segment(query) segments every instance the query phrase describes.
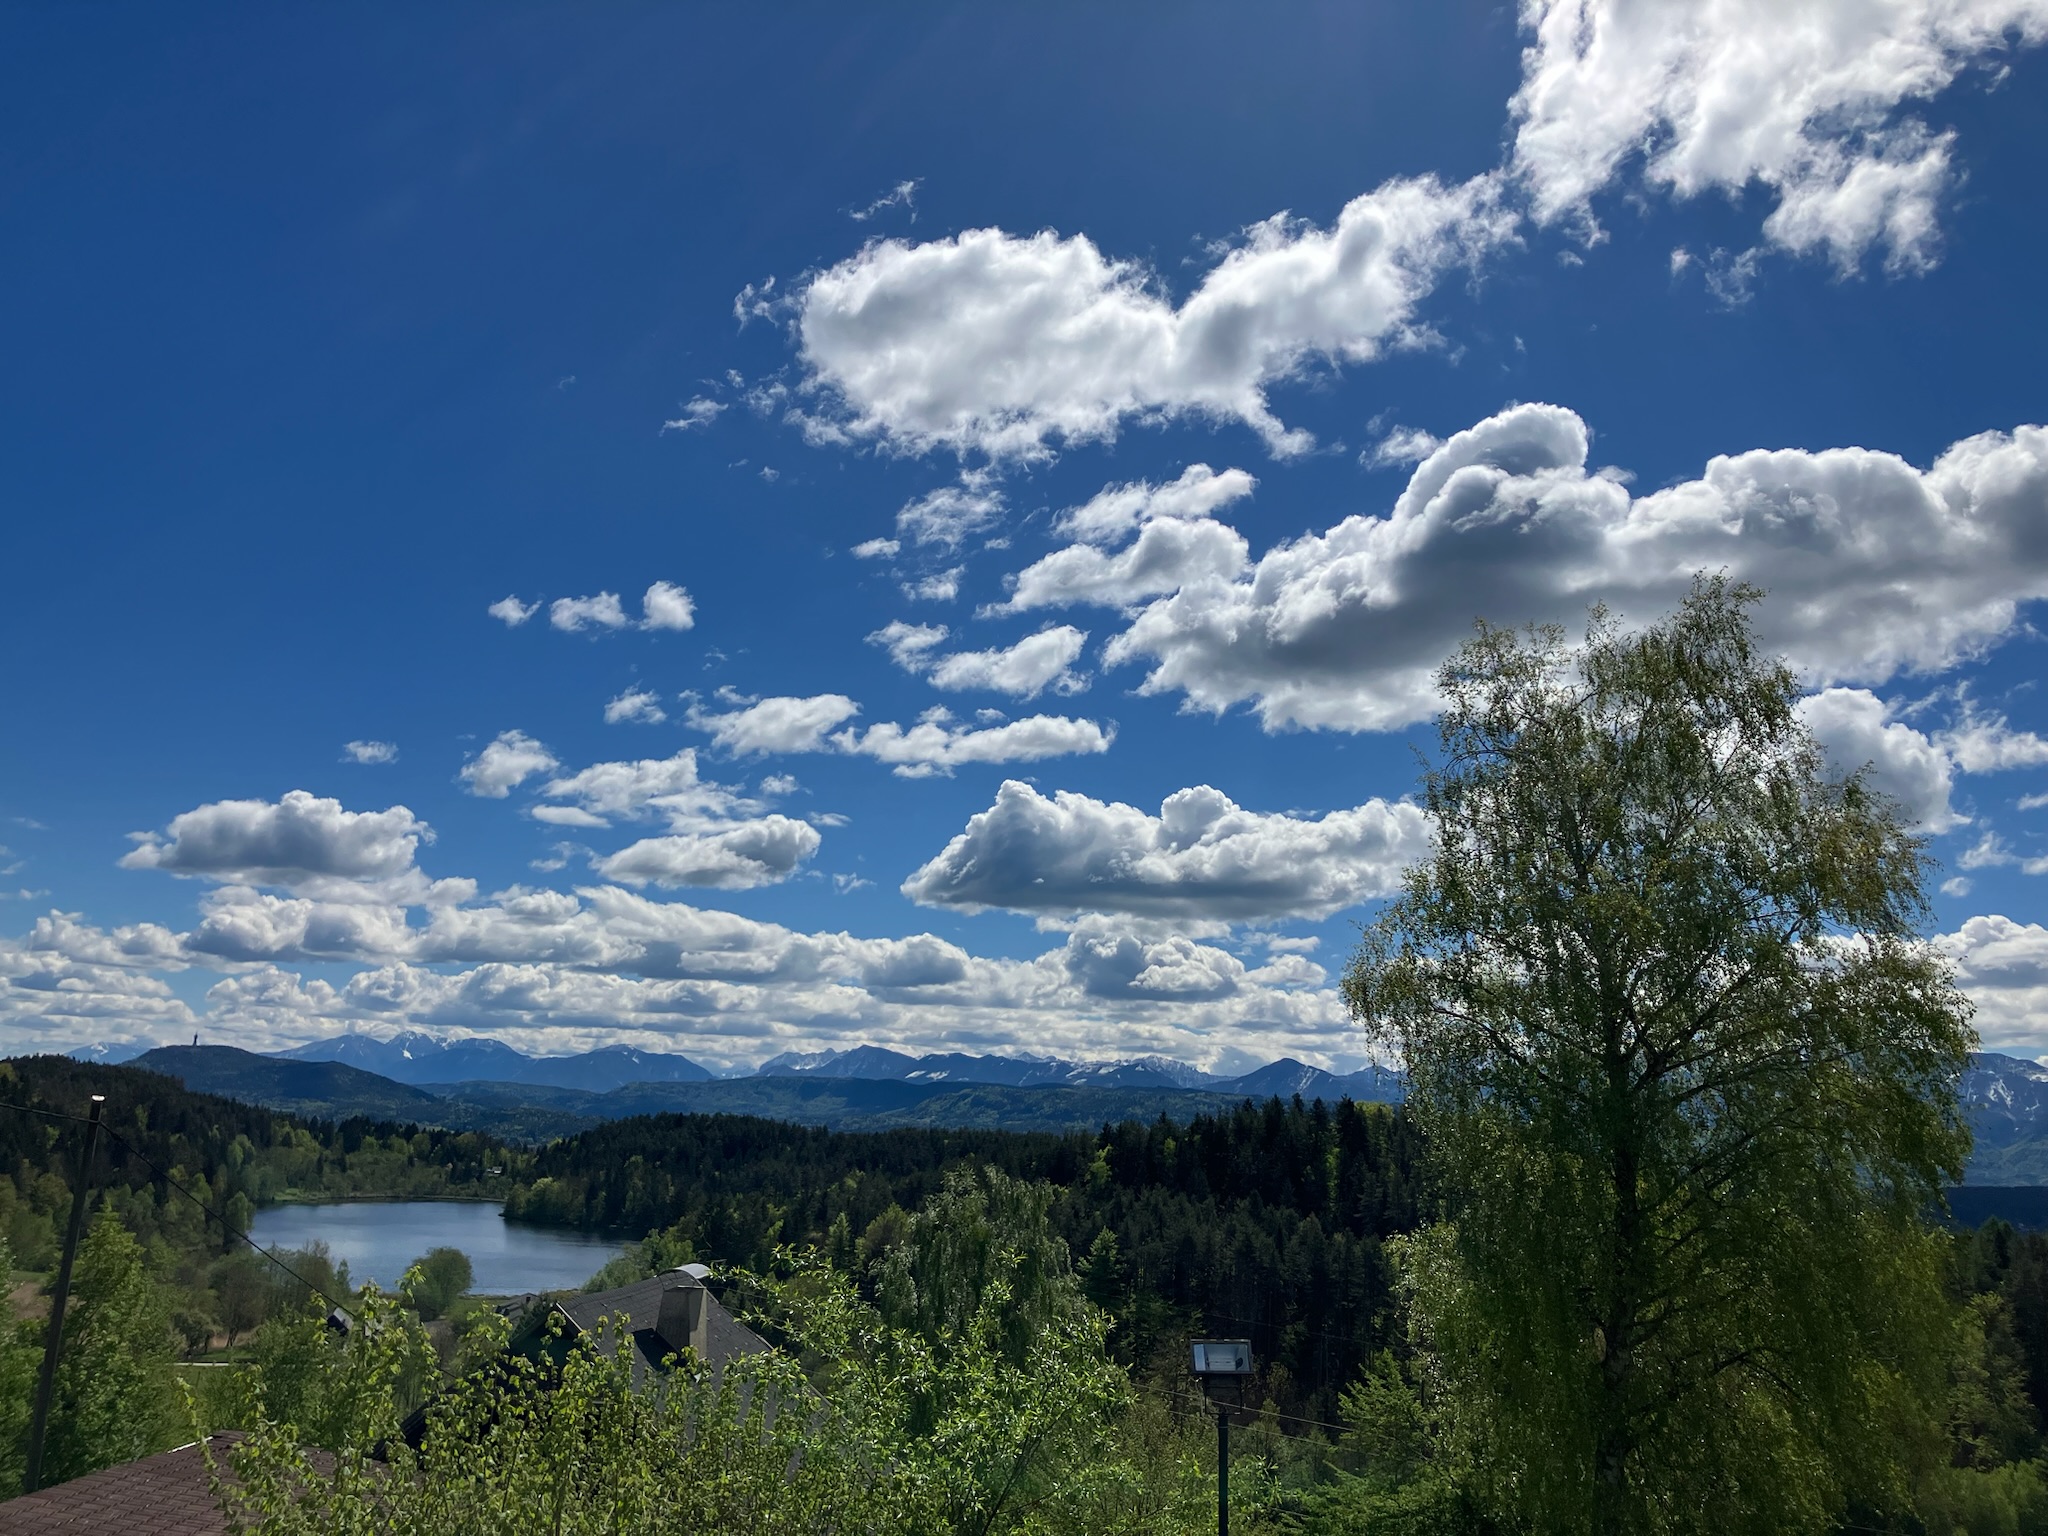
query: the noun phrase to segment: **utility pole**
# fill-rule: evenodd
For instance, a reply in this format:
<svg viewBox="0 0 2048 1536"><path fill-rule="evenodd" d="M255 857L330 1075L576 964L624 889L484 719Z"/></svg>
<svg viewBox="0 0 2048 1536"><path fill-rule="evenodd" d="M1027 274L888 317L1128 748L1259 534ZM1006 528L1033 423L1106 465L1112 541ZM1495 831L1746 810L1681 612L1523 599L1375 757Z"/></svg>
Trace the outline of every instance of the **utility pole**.
<svg viewBox="0 0 2048 1536"><path fill-rule="evenodd" d="M104 1103L104 1094L91 1096L81 1165L46 1332L46 1344L33 1412L23 1490L32 1493L40 1487L42 1463L55 1376L61 1350L64 1315L75 1257L89 1200L89 1187Z"/></svg>
<svg viewBox="0 0 2048 1536"><path fill-rule="evenodd" d="M1228 1441L1229 1409L1219 1402L1217 1412L1218 1440L1218 1526L1219 1536L1228 1536L1228 1470L1229 1462Z"/></svg>

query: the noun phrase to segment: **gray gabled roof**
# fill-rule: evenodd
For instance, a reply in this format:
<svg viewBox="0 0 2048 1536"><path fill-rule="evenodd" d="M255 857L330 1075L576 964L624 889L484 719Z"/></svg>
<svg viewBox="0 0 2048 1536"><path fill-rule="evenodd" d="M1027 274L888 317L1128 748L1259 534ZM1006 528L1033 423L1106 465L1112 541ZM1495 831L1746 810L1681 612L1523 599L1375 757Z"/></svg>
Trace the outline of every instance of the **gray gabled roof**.
<svg viewBox="0 0 2048 1536"><path fill-rule="evenodd" d="M634 1344L634 1381L641 1380L648 1369L659 1368L664 1360L691 1345L690 1338L664 1338L659 1327L664 1293L685 1287L703 1292L703 1323L696 1347L701 1361L716 1371L732 1359L769 1350L768 1342L736 1320L702 1284L696 1274L678 1270L624 1287L567 1298L555 1304L574 1334L604 1335L608 1319L623 1315Z"/></svg>

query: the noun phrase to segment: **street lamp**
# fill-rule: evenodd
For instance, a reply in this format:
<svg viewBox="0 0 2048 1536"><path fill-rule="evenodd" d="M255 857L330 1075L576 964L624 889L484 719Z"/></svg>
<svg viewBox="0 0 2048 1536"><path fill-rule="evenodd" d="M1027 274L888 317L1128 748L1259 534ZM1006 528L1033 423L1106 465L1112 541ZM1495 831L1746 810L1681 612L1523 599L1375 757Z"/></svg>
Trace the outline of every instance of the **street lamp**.
<svg viewBox="0 0 2048 1536"><path fill-rule="evenodd" d="M1218 1536L1228 1536L1228 1429L1230 1405L1223 1401L1217 1389L1225 1382L1234 1383L1237 1408L1243 1405L1243 1383L1252 1373L1252 1352L1249 1340L1197 1340L1191 1344L1193 1374L1201 1381L1206 1398L1216 1404L1218 1432Z"/></svg>

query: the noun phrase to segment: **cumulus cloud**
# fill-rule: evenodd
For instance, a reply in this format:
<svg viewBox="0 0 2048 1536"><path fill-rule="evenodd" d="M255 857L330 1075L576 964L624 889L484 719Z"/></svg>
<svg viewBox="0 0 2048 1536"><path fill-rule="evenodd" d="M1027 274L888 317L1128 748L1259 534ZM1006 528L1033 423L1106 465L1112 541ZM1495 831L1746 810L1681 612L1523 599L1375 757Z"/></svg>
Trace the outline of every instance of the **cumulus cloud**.
<svg viewBox="0 0 2048 1536"><path fill-rule="evenodd" d="M859 705L845 695L825 694L806 697L779 696L763 699L729 711L713 713L693 704L688 714L690 725L711 735L716 746L736 755L822 751L825 734L859 712Z"/></svg>
<svg viewBox="0 0 2048 1536"><path fill-rule="evenodd" d="M591 819L573 823L581 825L607 825L605 818L635 819L658 813L681 825L745 814L757 808L730 788L701 778L696 750L685 748L668 758L598 763L548 782L540 792L548 800L566 802ZM544 814L550 807L537 807L534 814L544 820L567 819Z"/></svg>
<svg viewBox="0 0 2048 1536"><path fill-rule="evenodd" d="M1537 218L1590 220L1589 201L1639 162L1642 181L1683 199L1714 190L1735 197L1759 183L1777 199L1762 229L1770 243L1797 253L1824 252L1846 269L1879 245L1893 269L1923 270L1937 257L1939 200L1952 182L1953 133L1937 131L1907 108L1936 96L1973 63L1994 61L2013 43L2032 44L2048 36L2048 4L2041 0L1707 0L1680 8L1631 0L1525 0L1523 18L1534 34L1511 110L1516 128L1511 163L1529 188Z"/></svg>
<svg viewBox="0 0 2048 1536"><path fill-rule="evenodd" d="M1007 647L955 653L931 659L928 676L934 686L948 691L987 690L1025 698L1034 697L1049 686L1062 693L1076 693L1086 688L1086 678L1071 670L1086 644L1087 633L1069 625L1048 627Z"/></svg>
<svg viewBox="0 0 2048 1536"><path fill-rule="evenodd" d="M490 615L501 620L509 627L516 627L524 623L536 613L541 605L538 601L529 604L521 601L516 595L509 595L489 605L487 610Z"/></svg>
<svg viewBox="0 0 2048 1536"><path fill-rule="evenodd" d="M611 699L604 707L603 718L607 724L630 722L653 724L664 722L667 717L659 702L659 696L650 690L640 689L629 689Z"/></svg>
<svg viewBox="0 0 2048 1536"><path fill-rule="evenodd" d="M932 652L947 639L949 631L946 626L912 624L899 619L867 635L867 642L884 648L897 666L907 671L920 672L929 666Z"/></svg>
<svg viewBox="0 0 2048 1536"><path fill-rule="evenodd" d="M944 625L913 625L899 619L867 636L868 642L885 648L896 665L914 674L925 675L938 688L954 691L977 689L997 691L1020 697L1033 697L1049 686L1068 693L1084 690L1087 680L1070 669L1085 645L1087 633L1070 626L1049 627L1008 647L942 655L937 652L949 634Z"/></svg>
<svg viewBox="0 0 2048 1536"><path fill-rule="evenodd" d="M2048 1052L2048 927L1996 915L1970 917L1956 932L1935 938L1934 945L1956 965L1958 982L1977 1008L1974 1022L1987 1049L2034 1057Z"/></svg>
<svg viewBox="0 0 2048 1536"><path fill-rule="evenodd" d="M1287 917L1319 918L1397 889L1405 867L1427 854L1430 834L1426 815L1416 805L1378 800L1315 818L1246 811L1210 785L1184 789L1167 798L1157 814L1063 790L1049 797L1023 782L1006 781L989 809L976 814L944 850L903 882L902 893L921 904L969 909L1003 908L1063 921L1089 912L1212 923L1269 921Z"/></svg>
<svg viewBox="0 0 2048 1536"><path fill-rule="evenodd" d="M877 241L807 281L794 300L805 390L819 403L807 423L814 436L842 442L875 442L909 454L941 449L999 459L1041 458L1056 444L1111 440L1128 421L1190 416L1249 424L1277 454L1303 451L1310 438L1284 426L1268 406L1267 389L1315 362L1360 362L1423 336L1415 310L1447 267L1474 260L1511 236L1515 217L1501 205L1497 178L1487 176L1450 187L1432 178L1391 181L1349 203L1327 229L1279 214L1252 227L1179 305L1140 263L1107 257L1088 237L973 230L932 242Z"/></svg>
<svg viewBox="0 0 2048 1536"><path fill-rule="evenodd" d="M1002 764L1107 752L1115 733L1092 721L1059 716L1038 715L999 725L979 728L952 725L939 711L906 728L896 723L879 723L860 730L849 728L831 738L832 745L842 753L870 757L889 765L898 777L917 778L951 774L958 767L971 764Z"/></svg>
<svg viewBox="0 0 2048 1536"><path fill-rule="evenodd" d="M1250 494L1257 482L1236 468L1219 474L1198 463L1169 484L1134 483L1110 486L1082 506L1068 510L1055 520L1054 532L1077 541L1005 579L1011 596L987 612L1009 612L1081 604L1128 607L1209 577L1232 579L1248 565L1248 544L1236 530L1212 519L1221 508ZM1137 536L1115 552L1099 546L1116 544L1134 532Z"/></svg>
<svg viewBox="0 0 2048 1536"><path fill-rule="evenodd" d="M512 888L476 905L472 883L462 901L439 901L410 923L402 907L363 908L231 888L216 892L194 934L93 929L74 920L44 921L24 940L0 939L0 1024L19 1039L56 1043L135 1036L160 1039L202 1027L207 1037L264 1049L347 1028L487 1031L523 1049L552 1052L618 1041L684 1050L714 1066L741 1065L784 1051L868 1040L920 1049L942 1041L962 1049L1051 1051L1083 1058L1157 1052L1204 1063L1235 1053L1323 1060L1355 1050L1355 1031L1320 967L1286 952L1255 968L1188 935L1110 919L1086 919L1045 953L1022 959L980 957L929 933L877 940L830 932L808 933L605 884L569 892ZM228 969L199 1014L175 997L156 972L198 962ZM650 855L646 875L717 871ZM321 961L330 981L283 968L295 960Z"/></svg>
<svg viewBox="0 0 2048 1536"><path fill-rule="evenodd" d="M1054 521L1054 533L1086 543L1114 543L1147 522L1158 518L1197 519L1213 517L1224 507L1251 495L1258 481L1246 471L1234 468L1217 473L1206 464L1198 463L1188 466L1175 481L1159 484L1141 481L1112 484L1085 503L1062 512Z"/></svg>
<svg viewBox="0 0 2048 1536"><path fill-rule="evenodd" d="M1114 553L1088 543L1073 544L1049 554L1006 580L1010 595L1004 603L991 605L990 612L1011 612L1085 604L1122 608L1208 580L1230 581L1249 565L1249 545L1237 530L1219 522L1200 519L1162 518L1147 521L1128 545Z"/></svg>
<svg viewBox="0 0 2048 1536"><path fill-rule="evenodd" d="M1360 462L1374 468L1414 465L1426 459L1442 446L1441 439L1422 429L1397 425L1389 430L1379 441L1360 454Z"/></svg>
<svg viewBox="0 0 2048 1536"><path fill-rule="evenodd" d="M119 861L123 868L155 870L241 884L333 889L355 883L391 882L413 874L418 845L432 840L432 830L403 805L376 812L348 812L337 800L321 798L304 791L290 791L277 802L238 799L207 804L173 817L165 834L136 834L137 845Z"/></svg>
<svg viewBox="0 0 2048 1536"><path fill-rule="evenodd" d="M1674 607L1697 570L1724 570L1770 591L1759 617L1763 638L1823 685L1942 671L2010 634L2021 603L2048 594L2048 429L2030 426L1959 441L1924 472L1894 455L1865 449L1757 451L1712 459L1702 477L1635 498L1619 473L1589 469L1589 431L1577 415L1556 405L1515 406L1453 436L1418 467L1388 516L1352 515L1325 532L1276 547L1234 579L1199 578L1148 604L1105 648L1108 662L1148 665L1141 692L1182 694L1189 708L1218 711L1249 701L1268 728L1392 729L1428 716L1436 707L1430 674L1482 616L1496 623L1577 622L1593 600L1644 619Z"/></svg>
<svg viewBox="0 0 2048 1536"><path fill-rule="evenodd" d="M898 540L882 537L876 537L853 546L851 552L855 558L864 560L877 559L892 559L900 553L901 545Z"/></svg>
<svg viewBox="0 0 2048 1536"><path fill-rule="evenodd" d="M643 597L643 617L641 623L642 629L680 631L689 630L694 624L693 602L687 590L671 582L657 580L648 587Z"/></svg>
<svg viewBox="0 0 2048 1536"><path fill-rule="evenodd" d="M630 623L617 594L605 590L593 596L556 599L550 607L549 619L552 627L565 632L578 632L590 627L614 630L625 628Z"/></svg>
<svg viewBox="0 0 2048 1536"><path fill-rule="evenodd" d="M1848 774L1868 766L1871 784L1897 801L1909 819L1922 831L1940 834L1968 822L1951 808L1952 768L1949 755L1923 733L1895 719L1891 708L1867 689L1831 688L1799 701L1799 716L1824 748L1835 771Z"/></svg>
<svg viewBox="0 0 2048 1536"><path fill-rule="evenodd" d="M950 602L957 598L964 567L954 567L901 583L901 589L906 597L915 600Z"/></svg>
<svg viewBox="0 0 2048 1536"><path fill-rule="evenodd" d="M458 776L471 794L485 798L502 799L532 776L553 771L560 765L544 745L517 729L502 732L460 770Z"/></svg>
<svg viewBox="0 0 2048 1536"><path fill-rule="evenodd" d="M653 837L637 841L618 852L592 861L603 877L636 886L652 883L665 887L687 886L746 890L785 879L820 846L820 834L808 823L777 814L738 826L709 831Z"/></svg>
<svg viewBox="0 0 2048 1536"><path fill-rule="evenodd" d="M395 744L374 740L352 740L344 745L344 760L365 765L382 765L397 761L399 754Z"/></svg>

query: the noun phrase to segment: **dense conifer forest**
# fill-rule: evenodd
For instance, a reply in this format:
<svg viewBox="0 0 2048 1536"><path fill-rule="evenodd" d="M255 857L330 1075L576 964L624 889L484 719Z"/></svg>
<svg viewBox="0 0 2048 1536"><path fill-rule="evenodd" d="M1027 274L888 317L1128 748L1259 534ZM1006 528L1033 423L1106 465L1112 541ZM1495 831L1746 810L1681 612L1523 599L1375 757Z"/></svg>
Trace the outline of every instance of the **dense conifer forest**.
<svg viewBox="0 0 2048 1536"><path fill-rule="evenodd" d="M1407 1118L1387 1106L1272 1100L1224 1114L1105 1127L1095 1135L919 1130L843 1134L738 1116L659 1116L608 1125L546 1146L533 1159L533 1178L511 1191L506 1212L516 1219L663 1235L663 1252L688 1251L709 1261L764 1268L778 1245L816 1244L848 1272L864 1266L955 1168L984 1165L1055 1187L1051 1224L1080 1264L1089 1296L1113 1315L1112 1346L1125 1362L1144 1366L1187 1335L1205 1331L1253 1339L1264 1392L1285 1413L1328 1420L1365 1359L1391 1341L1391 1276L1381 1244L1417 1221L1416 1141Z"/></svg>

